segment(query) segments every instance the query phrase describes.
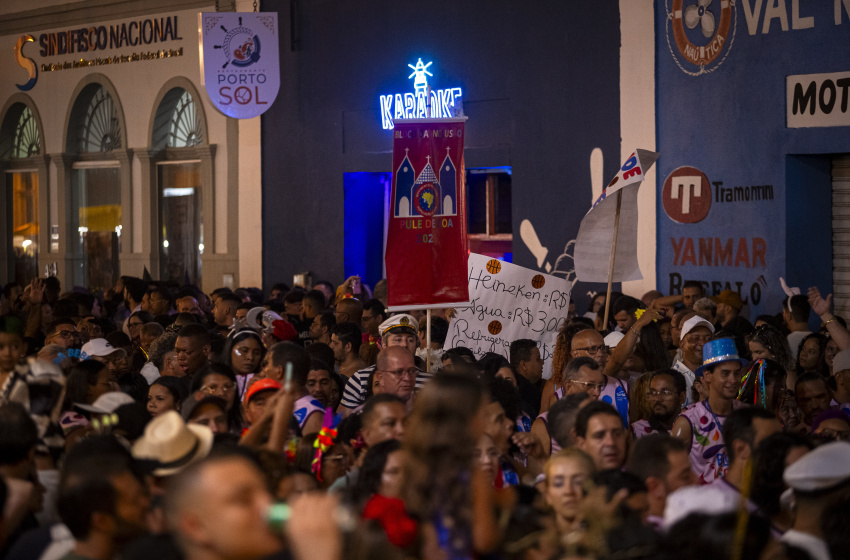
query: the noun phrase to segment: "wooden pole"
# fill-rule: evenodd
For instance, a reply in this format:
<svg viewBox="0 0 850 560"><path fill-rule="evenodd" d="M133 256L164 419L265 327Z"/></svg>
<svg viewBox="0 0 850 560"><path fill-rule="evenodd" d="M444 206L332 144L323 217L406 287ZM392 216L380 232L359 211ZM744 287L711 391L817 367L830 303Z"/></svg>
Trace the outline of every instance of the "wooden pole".
<svg viewBox="0 0 850 560"><path fill-rule="evenodd" d="M426 372L430 372L430 366L431 356L430 352L431 336L431 310L430 308L426 310Z"/></svg>
<svg viewBox="0 0 850 560"><path fill-rule="evenodd" d="M617 202L614 226L614 231L611 254L609 262L608 279L606 301L604 315L603 327L606 331L608 327L609 314L611 303L612 283L614 271L620 218L621 206L622 189L617 192Z"/></svg>

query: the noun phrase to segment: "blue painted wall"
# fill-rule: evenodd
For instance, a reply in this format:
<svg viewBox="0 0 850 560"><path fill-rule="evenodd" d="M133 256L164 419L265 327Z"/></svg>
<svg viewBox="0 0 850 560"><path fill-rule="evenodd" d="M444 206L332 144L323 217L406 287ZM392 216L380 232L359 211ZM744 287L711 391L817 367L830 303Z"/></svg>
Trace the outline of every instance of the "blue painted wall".
<svg viewBox="0 0 850 560"><path fill-rule="evenodd" d="M657 266L659 289L667 291L680 280L704 280L713 294L727 287L738 289L748 303L749 316L778 312L783 295L777 278L784 275L793 286L819 285L823 291L832 288L828 158L802 156L850 152L850 127L808 128L786 128L786 76L850 71L850 19L842 7L840 24L836 25L832 1L740 0L733 4L716 0L708 6L713 16L712 35L721 29L721 11L725 4L731 7L730 25L718 57L695 76L700 68L688 63L675 42L676 17L667 18L674 5L672 0L656 1L657 111L659 197L658 202L658 253ZM674 222L664 208L662 187L666 178L680 166L692 166L705 174L711 184L711 207L704 219L695 223ZM718 188L765 186L772 186L773 199L718 202ZM722 248L732 239L735 255L724 262L700 258L700 240L718 239ZM697 27L684 33L693 44L703 47L712 43L702 35L703 19L701 15ZM752 256L760 250L760 240L765 240L764 260ZM693 240L694 254L688 253L688 240ZM684 0L683 11L697 1ZM738 255L741 239L747 253ZM797 5L799 18L793 16Z"/></svg>
<svg viewBox="0 0 850 560"><path fill-rule="evenodd" d="M390 181L391 174L360 172L344 173L344 274L346 278L353 275L361 276L363 282L372 287L383 277L383 265L382 252L383 244L385 183Z"/></svg>

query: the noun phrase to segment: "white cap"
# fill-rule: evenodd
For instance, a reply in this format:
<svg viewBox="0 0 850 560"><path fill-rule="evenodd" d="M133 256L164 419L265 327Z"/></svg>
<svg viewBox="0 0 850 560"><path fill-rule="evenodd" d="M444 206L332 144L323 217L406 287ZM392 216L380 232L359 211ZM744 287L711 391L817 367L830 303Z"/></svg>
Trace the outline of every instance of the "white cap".
<svg viewBox="0 0 850 560"><path fill-rule="evenodd" d="M81 361L95 356L100 357L108 356L117 353L121 353L122 357L126 355L126 351L121 348L116 348L109 343L105 338L97 338L89 341L81 347Z"/></svg>
<svg viewBox="0 0 850 560"><path fill-rule="evenodd" d="M668 495L664 512L664 526L669 529L674 524L693 513L713 515L736 511L739 505L740 494L725 491L714 484L702 486L685 486Z"/></svg>
<svg viewBox="0 0 850 560"><path fill-rule="evenodd" d="M418 320L411 315L402 313L402 314L393 315L379 325L379 332L382 336L396 332L407 333L417 335L418 333Z"/></svg>
<svg viewBox="0 0 850 560"><path fill-rule="evenodd" d="M616 347L619 343L626 336L621 332L617 331L613 331L604 337L604 344L608 347L612 349Z"/></svg>
<svg viewBox="0 0 850 560"><path fill-rule="evenodd" d="M707 327L712 334L714 333L714 326L709 321L698 315L696 315L685 321L681 328L680 340L683 340L690 331L697 327Z"/></svg>
<svg viewBox="0 0 850 560"><path fill-rule="evenodd" d="M79 403L75 403L76 407L87 411L102 414L111 414L121 406L135 402L131 396L122 392L115 391L105 393L96 399L92 405Z"/></svg>
<svg viewBox="0 0 850 560"><path fill-rule="evenodd" d="M850 476L850 443L839 441L822 445L808 453L785 469L783 477L786 484L798 491L809 492L829 489L847 480Z"/></svg>
<svg viewBox="0 0 850 560"><path fill-rule="evenodd" d="M841 351L836 354L834 358L833 369L834 374L842 371L850 369L850 349L846 349Z"/></svg>

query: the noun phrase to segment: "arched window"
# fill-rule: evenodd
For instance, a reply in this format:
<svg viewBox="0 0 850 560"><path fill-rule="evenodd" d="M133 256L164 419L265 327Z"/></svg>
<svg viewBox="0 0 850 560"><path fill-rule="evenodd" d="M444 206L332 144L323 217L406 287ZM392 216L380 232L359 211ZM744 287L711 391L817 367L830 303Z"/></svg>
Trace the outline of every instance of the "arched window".
<svg viewBox="0 0 850 560"><path fill-rule="evenodd" d="M6 240L4 250L9 257L6 266L14 269L9 273L19 284L24 285L38 274L39 226L39 177L38 166L26 161L42 153L41 136L35 116L30 108L24 103L18 102L10 106L0 127L0 159L8 161L4 179L6 195L3 199L11 201L11 221L0 219L0 223L5 223L6 233L0 237Z"/></svg>
<svg viewBox="0 0 850 560"><path fill-rule="evenodd" d="M186 281L195 282L200 280L202 257L204 249L202 191L201 186L202 164L195 148L205 143L202 117L192 94L183 87L173 87L164 94L155 114L151 141L154 151L168 153L156 163L156 171L159 199L159 275L161 280Z"/></svg>
<svg viewBox="0 0 850 560"><path fill-rule="evenodd" d="M108 152L122 148L120 121L111 95L100 84L92 84L82 91L75 105L75 118L68 132L74 136L69 139L69 151L79 153Z"/></svg>
<svg viewBox="0 0 850 560"><path fill-rule="evenodd" d="M160 150L166 148L185 148L203 144L203 127L193 96L183 88L175 87L166 93L157 110L154 126L154 136L152 143L154 150Z"/></svg>
<svg viewBox="0 0 850 560"><path fill-rule="evenodd" d="M119 259L122 227L122 174L117 152L122 149L121 119L115 102L107 89L101 83L91 83L83 88L74 103L67 132L67 151L78 155L71 166L71 225L74 259L73 283L96 289L107 289L114 285L119 275Z"/></svg>

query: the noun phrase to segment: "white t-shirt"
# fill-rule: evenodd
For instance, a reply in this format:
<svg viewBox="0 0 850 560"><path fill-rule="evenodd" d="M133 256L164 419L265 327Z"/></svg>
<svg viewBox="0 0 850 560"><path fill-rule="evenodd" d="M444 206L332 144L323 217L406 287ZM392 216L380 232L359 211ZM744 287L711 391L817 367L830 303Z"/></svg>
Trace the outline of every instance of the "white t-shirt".
<svg viewBox="0 0 850 560"><path fill-rule="evenodd" d="M799 345L803 339L811 333L810 331L796 331L789 334L787 338L791 351L793 357L796 361Z"/></svg>

